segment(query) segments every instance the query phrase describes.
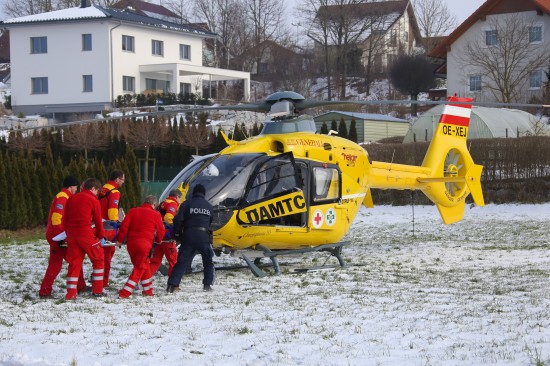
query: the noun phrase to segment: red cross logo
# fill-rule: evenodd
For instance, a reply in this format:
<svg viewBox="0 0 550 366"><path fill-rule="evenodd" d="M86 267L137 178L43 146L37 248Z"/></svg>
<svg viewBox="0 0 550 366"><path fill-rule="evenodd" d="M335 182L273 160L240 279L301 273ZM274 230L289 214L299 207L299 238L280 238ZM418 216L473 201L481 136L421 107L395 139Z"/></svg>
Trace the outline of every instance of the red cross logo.
<svg viewBox="0 0 550 366"><path fill-rule="evenodd" d="M320 228L322 225L324 221L323 213L322 210L316 210L313 215L313 226L316 228Z"/></svg>
<svg viewBox="0 0 550 366"><path fill-rule="evenodd" d="M322 217L319 212L317 212L314 218L315 223L318 225L320 225L321 220L322 222Z"/></svg>

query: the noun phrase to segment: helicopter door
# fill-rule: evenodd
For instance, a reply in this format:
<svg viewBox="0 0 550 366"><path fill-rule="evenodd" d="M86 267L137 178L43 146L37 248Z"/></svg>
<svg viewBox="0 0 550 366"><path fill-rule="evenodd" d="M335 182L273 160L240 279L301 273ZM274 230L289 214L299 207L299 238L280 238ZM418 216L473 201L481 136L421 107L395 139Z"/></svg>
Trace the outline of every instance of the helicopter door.
<svg viewBox="0 0 550 366"><path fill-rule="evenodd" d="M237 216L240 224L265 225L304 226L306 221L302 213L307 211L306 199L302 187L302 179L299 179L301 170L297 166L291 153L284 153L267 159L258 164L249 180L241 206Z"/></svg>

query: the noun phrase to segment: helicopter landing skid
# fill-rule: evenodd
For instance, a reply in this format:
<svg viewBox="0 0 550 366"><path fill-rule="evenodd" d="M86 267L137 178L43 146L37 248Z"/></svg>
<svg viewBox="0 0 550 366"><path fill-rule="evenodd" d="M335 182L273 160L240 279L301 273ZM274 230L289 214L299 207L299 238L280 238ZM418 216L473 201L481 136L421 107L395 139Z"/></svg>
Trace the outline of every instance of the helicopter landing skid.
<svg viewBox="0 0 550 366"><path fill-rule="evenodd" d="M260 259L266 257L270 259L274 268L275 275L281 275L281 269L277 257L279 256L300 254L312 252L329 252L332 256L336 257L341 267L345 267L346 264L342 257L342 247L350 243L346 241L333 244L327 244L311 248L307 248L288 250L277 250L273 251L266 247L260 244L256 245L256 252L260 252L260 256L258 256L253 260L244 254L241 255L254 275L257 277L264 277L269 275L258 267Z"/></svg>

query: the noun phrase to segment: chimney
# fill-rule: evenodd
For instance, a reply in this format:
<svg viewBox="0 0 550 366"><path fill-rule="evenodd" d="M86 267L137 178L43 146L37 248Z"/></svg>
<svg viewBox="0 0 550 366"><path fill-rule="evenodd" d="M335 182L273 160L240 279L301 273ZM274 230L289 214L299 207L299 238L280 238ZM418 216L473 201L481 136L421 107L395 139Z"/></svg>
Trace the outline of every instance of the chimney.
<svg viewBox="0 0 550 366"><path fill-rule="evenodd" d="M91 5L91 4L90 0L81 0L81 6L79 7L83 8L90 7Z"/></svg>

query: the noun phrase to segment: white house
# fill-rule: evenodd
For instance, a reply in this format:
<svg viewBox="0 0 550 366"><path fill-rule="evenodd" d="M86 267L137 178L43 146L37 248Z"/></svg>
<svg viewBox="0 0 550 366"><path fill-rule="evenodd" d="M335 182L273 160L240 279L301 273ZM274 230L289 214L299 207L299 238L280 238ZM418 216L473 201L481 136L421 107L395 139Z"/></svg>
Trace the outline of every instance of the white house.
<svg viewBox="0 0 550 366"><path fill-rule="evenodd" d="M544 85L547 80L546 72L550 68L550 0L487 0L469 17L436 47L430 52L430 56L446 59L446 65L448 95L457 95L465 97L473 97L476 101L487 102L536 102L542 99Z"/></svg>
<svg viewBox="0 0 550 366"><path fill-rule="evenodd" d="M421 34L417 23L412 4L410 0L388 0L384 1L372 1L333 5L324 5L318 8L317 18L329 24L330 34L342 28L349 32L348 37L353 39L362 52L360 61L369 73L384 73L399 54L410 54L416 47L421 45ZM320 53L319 35L314 35L316 31L309 34L316 42L317 52ZM331 36L329 42L334 43L335 36Z"/></svg>
<svg viewBox="0 0 550 366"><path fill-rule="evenodd" d="M225 80L242 80L244 85L244 99L248 101L250 92L250 73L202 66L203 40L217 36L203 29L189 25L173 23L151 17L138 14L130 9L112 9L88 4L88 0L82 0L82 5L78 7L6 20L0 26L10 29L11 77L12 97L11 101L14 113L53 115L71 113L98 112L112 107L118 95L139 93L150 90L178 93L195 92L195 86L207 82Z"/></svg>

